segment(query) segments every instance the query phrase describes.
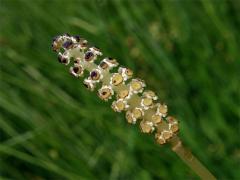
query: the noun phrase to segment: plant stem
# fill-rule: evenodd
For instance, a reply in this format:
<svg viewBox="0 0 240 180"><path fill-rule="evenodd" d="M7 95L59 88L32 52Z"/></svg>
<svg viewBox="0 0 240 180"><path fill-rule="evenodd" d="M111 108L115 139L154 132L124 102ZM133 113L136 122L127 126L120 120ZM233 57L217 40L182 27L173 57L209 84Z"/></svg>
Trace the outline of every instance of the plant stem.
<svg viewBox="0 0 240 180"><path fill-rule="evenodd" d="M171 142L172 148L173 151L189 166L201 179L208 180L216 180L216 179L212 173L191 153L191 151L187 149L187 148L183 146L182 142L179 137L175 136L177 137L172 138Z"/></svg>

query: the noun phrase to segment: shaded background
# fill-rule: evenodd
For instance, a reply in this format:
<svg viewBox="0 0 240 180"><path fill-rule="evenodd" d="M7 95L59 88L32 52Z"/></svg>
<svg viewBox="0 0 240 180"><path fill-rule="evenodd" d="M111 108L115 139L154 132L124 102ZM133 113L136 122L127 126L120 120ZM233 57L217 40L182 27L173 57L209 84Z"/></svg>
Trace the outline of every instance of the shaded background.
<svg viewBox="0 0 240 180"><path fill-rule="evenodd" d="M120 63L133 69L136 76L146 80L148 87L156 92L162 102L169 104L170 114L177 116L181 122L181 128L180 135L184 141L211 171L221 179L240 179L240 173L240 120L240 98L239 89L240 65L239 60L240 34L240 4L238 0L220 1L182 1L172 0L152 1L142 0L136 1L118 0L114 1L100 0L79 1L75 0L0 0L0 7L0 127L0 178L21 179L171 179L197 179L196 175L170 150L168 146L161 147L155 144L153 137L140 133L138 126L127 125L123 114L114 113L110 108L110 103L102 102L95 94L88 91L82 86L82 80L77 80L68 74L68 70L57 62L56 55L50 49L52 37L67 32L71 34L79 34L100 48L106 56L116 57Z"/></svg>

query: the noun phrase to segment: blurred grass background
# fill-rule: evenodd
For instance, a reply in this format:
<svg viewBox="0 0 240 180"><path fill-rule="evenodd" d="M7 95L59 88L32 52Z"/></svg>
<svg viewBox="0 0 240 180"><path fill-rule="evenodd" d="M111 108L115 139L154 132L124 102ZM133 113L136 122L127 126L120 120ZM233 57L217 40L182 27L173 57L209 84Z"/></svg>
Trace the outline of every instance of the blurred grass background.
<svg viewBox="0 0 240 180"><path fill-rule="evenodd" d="M56 55L50 49L52 37L67 32L71 34L79 34L87 39L93 44L101 48L105 56L117 57L120 63L133 69L136 76L146 80L149 88L156 91L161 101L169 104L170 114L177 116L181 122L181 128L180 135L185 143L219 179L240 179L240 86L239 82L240 74L240 61L239 57L240 37L240 3L236 0L223 1L219 0L212 1L142 0L124 1L90 0L86 1L66 0L0 0L0 141L0 179L125 179L197 179L196 175L166 146L162 147L156 145L152 136L140 134L138 126L131 126L126 123L123 114L114 113L109 107L110 103L102 102L95 94L88 91L82 86L82 80L77 80L68 75L68 70L57 62Z"/></svg>

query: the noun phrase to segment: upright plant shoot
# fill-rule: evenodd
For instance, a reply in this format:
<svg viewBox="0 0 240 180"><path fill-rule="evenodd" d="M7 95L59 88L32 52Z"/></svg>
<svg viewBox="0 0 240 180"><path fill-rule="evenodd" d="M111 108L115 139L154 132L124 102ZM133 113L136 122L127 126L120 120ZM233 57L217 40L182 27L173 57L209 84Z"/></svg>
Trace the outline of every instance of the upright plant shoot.
<svg viewBox="0 0 240 180"><path fill-rule="evenodd" d="M161 145L168 143L172 144L172 150L178 154L202 179L215 179L215 178L183 145L177 134L179 130L179 125L177 119L168 115L168 108L166 104L158 102L158 98L154 91L147 89L144 81L138 78L134 78L132 70L126 67L120 66L116 59L108 57L102 57L102 54L99 48L95 47L88 47L88 41L78 36L71 36L66 34L55 37L53 40L52 45L52 50L58 53L58 61L65 65L70 65L69 70L70 74L77 78L87 75L83 81L84 86L91 91L97 90L97 93L100 99L107 101L112 100L112 109L117 112L124 112L127 122L131 124L139 124L141 131L148 134L154 134L157 143Z"/></svg>

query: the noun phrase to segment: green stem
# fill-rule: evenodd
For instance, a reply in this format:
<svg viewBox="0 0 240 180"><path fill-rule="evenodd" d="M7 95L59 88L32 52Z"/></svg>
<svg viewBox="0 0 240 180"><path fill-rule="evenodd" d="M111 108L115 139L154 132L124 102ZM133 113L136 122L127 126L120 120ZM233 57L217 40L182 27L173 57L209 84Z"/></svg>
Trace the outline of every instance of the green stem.
<svg viewBox="0 0 240 180"><path fill-rule="evenodd" d="M212 173L194 156L187 148L183 146L182 141L176 136L171 140L172 150L188 165L201 179L208 180L216 180L216 179Z"/></svg>

